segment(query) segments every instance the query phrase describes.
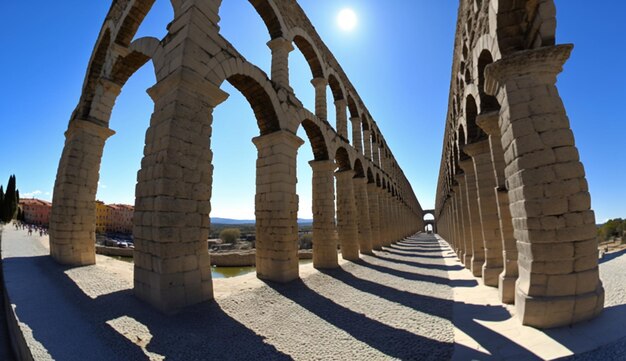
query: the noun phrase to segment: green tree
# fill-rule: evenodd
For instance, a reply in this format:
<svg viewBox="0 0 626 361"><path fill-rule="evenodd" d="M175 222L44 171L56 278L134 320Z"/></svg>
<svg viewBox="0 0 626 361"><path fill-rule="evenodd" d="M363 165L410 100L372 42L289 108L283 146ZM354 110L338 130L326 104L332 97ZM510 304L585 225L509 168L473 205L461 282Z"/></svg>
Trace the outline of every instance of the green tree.
<svg viewBox="0 0 626 361"><path fill-rule="evenodd" d="M16 179L15 175L10 175L9 179L4 197L2 209L3 209L2 216L2 221L7 222L12 220L16 214L18 206L18 202L17 197L18 192L16 188Z"/></svg>
<svg viewBox="0 0 626 361"><path fill-rule="evenodd" d="M622 236L626 228L626 221L620 218L615 219L610 219L603 225L598 229L598 234L601 239L606 240L613 239L613 238Z"/></svg>
<svg viewBox="0 0 626 361"><path fill-rule="evenodd" d="M241 233L239 229L237 228L225 228L220 232L219 237L224 243L235 244L240 237Z"/></svg>
<svg viewBox="0 0 626 361"><path fill-rule="evenodd" d="M299 248L302 249L312 249L313 240L312 235L311 233L307 233L300 236L299 241Z"/></svg>

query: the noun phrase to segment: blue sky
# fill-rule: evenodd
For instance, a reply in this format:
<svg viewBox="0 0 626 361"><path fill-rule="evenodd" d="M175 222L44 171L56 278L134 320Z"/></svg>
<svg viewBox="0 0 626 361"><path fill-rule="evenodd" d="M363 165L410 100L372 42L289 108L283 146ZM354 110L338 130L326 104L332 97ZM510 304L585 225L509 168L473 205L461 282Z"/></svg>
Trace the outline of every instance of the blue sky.
<svg viewBox="0 0 626 361"><path fill-rule="evenodd" d="M424 208L433 208L440 159L450 80L451 58L458 1L396 0L302 0L301 4L324 41L338 59L378 124ZM103 20L110 5L109 1L34 1L1 2L0 14L12 14L0 23L0 41L3 45L0 67L3 71L3 85L0 89L0 124L4 132L0 144L0 182L5 184L10 174L16 174L21 194L50 199L68 120L78 101L88 61ZM594 0L594 11L590 11L587 0L557 0L557 43L575 43L575 49L559 79L558 85L571 122L590 186L593 207L599 221L626 216L626 169L621 161L626 154L624 139L626 133L625 110L620 105L626 101L625 40L626 26L621 17L626 11L626 3L612 0ZM256 151L250 140L259 133L252 112L242 95L226 83L222 88L232 96L214 111L212 146L215 166L212 216L251 219L253 215ZM110 126L118 133L107 141L102 164L98 198L108 203L133 203L136 175L142 155L145 135L153 105L145 90L155 83L152 66L148 64L135 74L124 88L115 106ZM269 36L263 23L247 0L226 0L220 11L222 33L252 62L268 73L270 64ZM314 94L309 69L302 55L295 50L290 57L292 87L307 108L313 109ZM297 155L301 218L311 218L311 172L307 162L313 158L308 140ZM165 36L165 26L173 17L169 1L158 0L136 36ZM353 32L340 31L336 21L337 13L346 6L355 10L359 23ZM333 105L329 104L330 121L334 124ZM303 131L299 136L307 140Z"/></svg>

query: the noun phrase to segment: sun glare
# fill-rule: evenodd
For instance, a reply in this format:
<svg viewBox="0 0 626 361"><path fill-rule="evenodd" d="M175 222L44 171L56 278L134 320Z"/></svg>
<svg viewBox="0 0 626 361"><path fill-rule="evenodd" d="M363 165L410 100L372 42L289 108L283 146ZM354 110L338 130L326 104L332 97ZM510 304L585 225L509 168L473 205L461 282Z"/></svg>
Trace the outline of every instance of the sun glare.
<svg viewBox="0 0 626 361"><path fill-rule="evenodd" d="M357 23L357 17L355 13L352 9L347 8L340 11L337 18L338 24L341 29L345 31L351 31L356 27Z"/></svg>

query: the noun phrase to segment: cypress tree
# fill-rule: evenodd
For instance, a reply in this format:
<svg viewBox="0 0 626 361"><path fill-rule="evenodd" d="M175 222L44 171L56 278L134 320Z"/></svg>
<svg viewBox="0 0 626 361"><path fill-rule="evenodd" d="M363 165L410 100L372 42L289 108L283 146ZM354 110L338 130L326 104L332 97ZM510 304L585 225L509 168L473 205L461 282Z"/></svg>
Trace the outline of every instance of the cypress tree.
<svg viewBox="0 0 626 361"><path fill-rule="evenodd" d="M14 217L17 210L16 187L16 180L15 175L11 175L9 179L6 192L4 196L4 207L3 222L9 222Z"/></svg>

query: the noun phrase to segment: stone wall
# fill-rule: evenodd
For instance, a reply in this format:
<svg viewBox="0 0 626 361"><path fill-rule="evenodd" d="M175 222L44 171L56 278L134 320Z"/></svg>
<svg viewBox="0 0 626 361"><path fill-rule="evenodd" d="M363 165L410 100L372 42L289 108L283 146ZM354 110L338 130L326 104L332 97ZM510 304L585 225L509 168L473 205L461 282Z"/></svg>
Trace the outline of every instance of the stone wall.
<svg viewBox="0 0 626 361"><path fill-rule="evenodd" d="M487 285L498 287L502 302L514 303L522 323L542 328L569 325L595 317L603 309L604 289L599 279L594 214L590 207L590 197L584 171L564 107L555 85L557 75L570 55L573 45L555 45L556 9L552 0L523 1L505 0L461 0L457 25L449 106L436 199L437 230L452 244L463 264Z"/></svg>

